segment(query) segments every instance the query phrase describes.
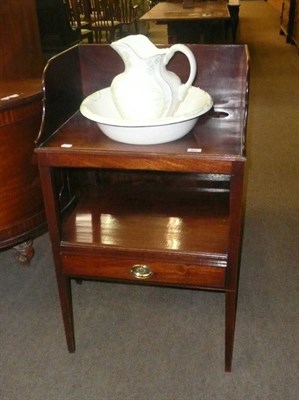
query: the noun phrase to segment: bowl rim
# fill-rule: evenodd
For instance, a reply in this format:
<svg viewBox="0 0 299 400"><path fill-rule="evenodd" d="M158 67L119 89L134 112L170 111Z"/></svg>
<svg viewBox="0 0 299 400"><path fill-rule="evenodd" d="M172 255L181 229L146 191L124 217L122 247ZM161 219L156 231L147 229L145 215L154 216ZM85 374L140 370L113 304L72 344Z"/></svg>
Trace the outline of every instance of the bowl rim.
<svg viewBox="0 0 299 400"><path fill-rule="evenodd" d="M89 109L88 105L91 101L94 102L99 95L108 91L112 91L110 87L99 90L87 96L82 102L80 106L80 111L82 115L91 120L99 124L122 127L126 127L137 128L145 127L170 125L175 124L196 118L204 114L210 110L213 106L213 100L210 94L203 90L194 86L189 87L189 91L200 93L200 95L206 97L206 101L204 102L202 107L189 113L185 113L169 117L166 117L161 119L144 121L145 122L127 120L123 119L119 115L119 119L114 119L96 114Z"/></svg>

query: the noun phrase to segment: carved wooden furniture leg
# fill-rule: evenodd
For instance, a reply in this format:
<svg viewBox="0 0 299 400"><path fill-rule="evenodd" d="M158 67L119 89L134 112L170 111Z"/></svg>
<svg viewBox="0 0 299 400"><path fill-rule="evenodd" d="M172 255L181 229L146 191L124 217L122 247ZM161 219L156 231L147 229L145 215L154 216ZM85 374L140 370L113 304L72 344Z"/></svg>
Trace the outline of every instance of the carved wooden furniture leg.
<svg viewBox="0 0 299 400"><path fill-rule="evenodd" d="M28 240L28 241L22 243L13 247L13 248L15 252L15 256L16 260L22 264L24 266L28 266L35 253L32 240Z"/></svg>

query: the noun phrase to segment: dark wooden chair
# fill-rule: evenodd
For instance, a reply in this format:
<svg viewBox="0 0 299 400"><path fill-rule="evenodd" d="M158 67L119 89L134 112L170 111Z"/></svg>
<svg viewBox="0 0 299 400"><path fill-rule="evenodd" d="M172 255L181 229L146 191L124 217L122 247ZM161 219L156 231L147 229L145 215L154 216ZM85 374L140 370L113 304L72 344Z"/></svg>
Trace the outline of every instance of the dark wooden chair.
<svg viewBox="0 0 299 400"><path fill-rule="evenodd" d="M138 33L138 25L137 21L138 17L137 13L138 9L138 5L133 5L132 0L92 0L91 26L91 28L95 33L95 41L100 44L102 41L110 43L115 39L117 31L120 37L123 35L123 27L134 24L135 32Z"/></svg>
<svg viewBox="0 0 299 400"><path fill-rule="evenodd" d="M65 0L68 10L68 14L70 23L74 30L78 29L80 33L80 40L81 42L87 39L88 43L93 43L93 32L91 28L90 11L89 7L89 3L85 0Z"/></svg>
<svg viewBox="0 0 299 400"><path fill-rule="evenodd" d="M125 26L129 26L133 24L134 26L135 33L138 33L138 12L139 6L138 4L134 4L132 0L112 0L114 4L114 9L116 13L117 17L117 18L121 23L122 27Z"/></svg>
<svg viewBox="0 0 299 400"><path fill-rule="evenodd" d="M114 10L112 1L108 0L93 0L93 6L91 24L91 28L94 32L95 36L95 41L100 44L102 41L110 43L115 39L116 32L120 30L120 21L117 20Z"/></svg>
<svg viewBox="0 0 299 400"><path fill-rule="evenodd" d="M55 54L56 54L69 47L80 42L80 33L78 29L72 29L69 19L67 7L63 0L36 0L36 6L42 51L43 51L45 57L48 58Z"/></svg>

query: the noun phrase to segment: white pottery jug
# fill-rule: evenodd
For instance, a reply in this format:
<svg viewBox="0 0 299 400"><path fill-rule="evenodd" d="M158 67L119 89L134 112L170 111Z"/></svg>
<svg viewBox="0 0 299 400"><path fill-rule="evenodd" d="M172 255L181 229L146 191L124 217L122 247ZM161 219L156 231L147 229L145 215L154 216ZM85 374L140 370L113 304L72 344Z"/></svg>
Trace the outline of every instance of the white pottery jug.
<svg viewBox="0 0 299 400"><path fill-rule="evenodd" d="M111 85L111 89L112 97L116 107L122 118L134 121L151 121L173 115L177 109L179 105L184 99L195 77L196 71L196 60L191 50L186 46L182 44L175 44L169 48L158 49L145 35L131 35L111 43L112 48L121 56L125 65L125 71L114 78ZM185 54L189 61L190 67L190 73L187 82L183 84L178 76L174 73L166 69L166 65L173 56L175 52L181 52Z"/></svg>

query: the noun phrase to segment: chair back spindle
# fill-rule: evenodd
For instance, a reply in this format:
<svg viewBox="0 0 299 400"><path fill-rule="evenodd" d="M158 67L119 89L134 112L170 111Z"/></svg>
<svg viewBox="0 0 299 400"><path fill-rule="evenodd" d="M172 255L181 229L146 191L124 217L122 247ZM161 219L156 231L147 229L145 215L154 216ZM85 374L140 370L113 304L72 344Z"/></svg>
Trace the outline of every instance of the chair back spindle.
<svg viewBox="0 0 299 400"><path fill-rule="evenodd" d="M137 16L138 5L132 5L132 0L91 0L92 18L91 29L93 29L95 33L95 42L100 43L103 41L110 43L115 40L117 32L120 38L123 36L123 27L134 24L135 32L138 33Z"/></svg>

